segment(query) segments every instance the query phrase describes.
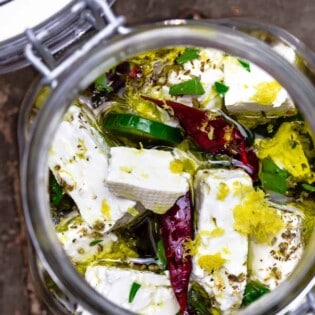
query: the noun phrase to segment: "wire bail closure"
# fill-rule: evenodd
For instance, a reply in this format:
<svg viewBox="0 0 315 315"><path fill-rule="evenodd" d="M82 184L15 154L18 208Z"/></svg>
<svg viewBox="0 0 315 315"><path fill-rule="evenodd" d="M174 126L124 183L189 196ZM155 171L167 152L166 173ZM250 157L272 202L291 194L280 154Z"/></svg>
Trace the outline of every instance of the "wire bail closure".
<svg viewBox="0 0 315 315"><path fill-rule="evenodd" d="M76 2L71 9L73 13L82 11L81 17L89 22L93 28L99 31L89 39L86 43L67 58L58 64L56 59L44 43L49 36L48 31L43 31L37 34L31 28L24 31L29 42L25 47L24 52L26 58L44 77L44 82L54 88L58 84L57 77L64 71L93 48L101 41L108 38L116 32L124 34L130 31L128 28L121 26L125 23L125 18L121 16L117 17L112 11L111 6L114 2L109 3L105 0L81 0L80 2Z"/></svg>

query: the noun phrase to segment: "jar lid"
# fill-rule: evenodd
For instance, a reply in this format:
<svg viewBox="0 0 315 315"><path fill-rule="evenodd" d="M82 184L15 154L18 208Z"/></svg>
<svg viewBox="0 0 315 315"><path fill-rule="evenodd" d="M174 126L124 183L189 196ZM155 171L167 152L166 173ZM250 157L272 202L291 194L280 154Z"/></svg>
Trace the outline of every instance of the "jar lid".
<svg viewBox="0 0 315 315"><path fill-rule="evenodd" d="M57 13L61 10L68 4L72 1L70 0L56 0L52 1L30 0L12 0L0 5L0 21L4 27L0 27L0 42L11 39L16 36L21 34L28 28L32 28L43 23L48 19Z"/></svg>
<svg viewBox="0 0 315 315"><path fill-rule="evenodd" d="M91 28L100 29L102 12L97 0L82 0L78 1L70 0L56 0L52 1L32 0L0 0L0 19L2 27L0 27L0 74L16 70L25 67L31 63L25 55L25 51L27 44L31 43L36 53L42 57L43 50L48 55L52 56L79 39ZM45 61L54 68L54 63ZM110 5L115 1L109 1L108 5ZM54 59L48 56L47 59Z"/></svg>

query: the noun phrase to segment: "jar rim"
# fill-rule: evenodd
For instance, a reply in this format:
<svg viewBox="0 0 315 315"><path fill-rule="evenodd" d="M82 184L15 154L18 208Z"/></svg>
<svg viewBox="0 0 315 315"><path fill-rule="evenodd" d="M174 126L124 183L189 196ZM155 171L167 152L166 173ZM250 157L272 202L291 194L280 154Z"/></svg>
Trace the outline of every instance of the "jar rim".
<svg viewBox="0 0 315 315"><path fill-rule="evenodd" d="M39 113L31 132L30 142L26 146L21 165L22 195L26 221L30 235L37 253L54 280L71 296L76 298L81 306L94 313L131 314L101 296L81 278L71 263L58 241L51 220L46 220L49 213L49 202L47 190L48 174L47 169L48 151L56 129L67 109L76 96L104 71L134 55L153 49L165 47L184 46L194 46L215 48L251 61L269 73L285 87L296 103L300 105L301 110L312 129L315 133L315 90L310 81L299 72L296 68L265 44L254 38L231 28L207 21L170 20L166 22L137 27L131 33L114 37L107 42L99 45L86 59L80 61L71 69L62 75L60 82L50 95L44 107ZM300 263L292 274L289 281L282 283L277 290L262 298L255 307L255 314L264 314L267 310L278 311L294 299L302 290L306 283L311 281L315 273L315 258L312 254L315 248L315 234L312 239ZM239 314L252 314L253 306L243 310Z"/></svg>

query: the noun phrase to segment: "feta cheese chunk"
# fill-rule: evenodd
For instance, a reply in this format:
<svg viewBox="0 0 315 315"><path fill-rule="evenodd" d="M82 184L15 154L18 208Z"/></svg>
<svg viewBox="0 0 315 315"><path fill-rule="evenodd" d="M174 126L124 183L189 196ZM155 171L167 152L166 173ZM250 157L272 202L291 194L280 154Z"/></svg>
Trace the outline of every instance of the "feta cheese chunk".
<svg viewBox="0 0 315 315"><path fill-rule="evenodd" d="M294 107L292 101L289 97L287 91L271 76L266 72L254 64L250 62L250 71L249 71L243 67L237 58L231 56L227 56L224 61L224 82L229 88L228 92L225 95L225 102L228 107L239 103L253 103L255 104L273 107L278 107L288 102L288 105Z"/></svg>
<svg viewBox="0 0 315 315"><path fill-rule="evenodd" d="M250 118L258 119L279 117L283 115L288 116L296 113L296 109L292 100L285 89L271 76L263 70L251 62L249 71L243 67L237 58L231 56L227 56L224 61L224 84L230 88L225 95L225 104L228 111L232 113L246 115ZM266 117L262 117L261 112L263 111Z"/></svg>
<svg viewBox="0 0 315 315"><path fill-rule="evenodd" d="M195 184L196 198L196 210L198 214L195 250L196 253L193 258L193 275L215 301L215 305L225 313L238 309L241 304L246 283L247 273L247 265L248 241L247 237L235 231L233 211L236 205L241 202L241 198L237 191L240 187L245 187L252 186L252 182L249 176L243 170L209 169L207 170L201 170L197 172Z"/></svg>
<svg viewBox="0 0 315 315"><path fill-rule="evenodd" d="M263 244L259 244L252 240L250 241L249 252L251 258L249 261L249 266L250 278L259 282L267 286L272 290L288 277L295 267L300 259L303 252L302 227L302 217L297 213L278 210L279 215L285 224L285 226L278 234L271 245Z"/></svg>
<svg viewBox="0 0 315 315"><path fill-rule="evenodd" d="M56 133L50 150L49 159L49 166L54 175L59 183L73 199L77 206L84 221L92 228L101 232L105 232L111 229L129 210L135 208L136 202L118 197L111 193L106 185L105 179L108 171L108 157L109 149L98 130L93 125L93 121L83 109L77 106L71 106L66 115L64 120L60 125ZM129 219L133 219L132 215Z"/></svg>
<svg viewBox="0 0 315 315"><path fill-rule="evenodd" d="M223 65L224 53L221 51L213 49L201 49L198 58L184 63L183 65L183 69L179 71L172 70L168 75L168 86L163 87L164 96L168 98L172 98L178 102L192 107L196 101L199 103L201 108L207 109L220 108L222 104L222 99L214 88L214 83L217 81L222 81L224 77L223 70ZM205 91L204 95L197 96L187 95L175 97L170 96L169 91L169 86L175 85L191 79L194 78L199 78L202 85Z"/></svg>
<svg viewBox="0 0 315 315"><path fill-rule="evenodd" d="M178 198L186 194L189 189L189 185L188 181L190 177L189 173L181 172L177 172L176 167L176 158L172 152L152 149L138 149L123 147L114 147L110 149L111 156L109 166L109 171L106 180L109 188L115 195L138 201L147 209L160 214L164 213L172 207Z"/></svg>
<svg viewBox="0 0 315 315"><path fill-rule="evenodd" d="M283 57L289 62L293 64L296 62L296 58L297 58L295 50L290 46L281 42L278 43L272 47L273 49L274 50Z"/></svg>
<svg viewBox="0 0 315 315"><path fill-rule="evenodd" d="M94 231L84 222L80 216L71 219L66 226L57 226L57 236L68 256L73 262L78 263L82 263L88 260L98 254L102 252L106 252L110 251L113 243L118 239L116 235L112 233L110 233L103 235Z"/></svg>
<svg viewBox="0 0 315 315"><path fill-rule="evenodd" d="M165 274L157 274L147 271L142 271L105 266L89 266L86 271L85 276L86 281L102 295L114 303L122 307L138 314L159 315L175 315L179 310L179 306L175 296L171 287L170 281ZM133 299L130 299L130 293L132 286L136 283L138 287Z"/></svg>

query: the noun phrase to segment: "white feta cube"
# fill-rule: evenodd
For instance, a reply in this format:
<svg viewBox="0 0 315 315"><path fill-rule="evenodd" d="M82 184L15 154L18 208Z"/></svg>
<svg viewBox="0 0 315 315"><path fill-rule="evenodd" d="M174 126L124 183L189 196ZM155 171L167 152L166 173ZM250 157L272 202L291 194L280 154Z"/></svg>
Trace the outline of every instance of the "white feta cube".
<svg viewBox="0 0 315 315"><path fill-rule="evenodd" d="M237 111L241 105L248 111L252 111L256 112L263 111L278 111L280 110L290 112L296 110L292 100L285 89L271 76L253 63L249 63L250 67L250 72L242 66L238 58L227 56L224 61L224 84L230 88L225 95L225 104L228 110L232 112Z"/></svg>
<svg viewBox="0 0 315 315"><path fill-rule="evenodd" d="M189 182L190 174L183 172L178 172L173 170L176 159L175 154L169 151L165 151L153 149L138 149L123 147L113 147L110 152L111 156L109 166L109 171L106 179L109 189L116 195L140 202L145 208L160 214L164 213L172 207L178 198L186 194L189 189Z"/></svg>
<svg viewBox="0 0 315 315"><path fill-rule="evenodd" d="M218 94L214 87L214 83L222 81L224 77L223 68L224 53L221 51L213 49L201 49L200 52L199 57L183 64L183 70L177 71L169 71L167 85L162 88L165 97L174 99L178 102L191 107L194 105L195 100L199 102L201 108L208 109L220 108L222 105L222 99ZM170 86L178 84L193 78L199 78L205 92L204 94L199 96L187 95L172 97L169 93Z"/></svg>
<svg viewBox="0 0 315 315"><path fill-rule="evenodd" d="M296 62L296 54L293 48L283 43L280 42L275 45L271 47L279 54L283 57L289 62L293 64Z"/></svg>
<svg viewBox="0 0 315 315"><path fill-rule="evenodd" d="M247 267L248 241L247 237L235 231L233 210L241 201L241 196L236 191L242 187L252 186L251 178L242 170L209 169L197 171L195 182L197 219L196 244L197 248L194 250L196 254L193 258L193 275L215 301L215 306L227 313L240 307L242 300L247 278Z"/></svg>
<svg viewBox="0 0 315 315"><path fill-rule="evenodd" d="M170 281L167 275L163 274L157 274L147 271L141 271L104 266L89 266L86 271L85 278L90 285L97 290L100 294L121 307L138 314L151 315L175 315L179 310L179 306L175 296L171 287ZM135 294L133 299L129 299L131 288L136 282L139 287ZM86 315L90 313L87 312L82 312Z"/></svg>
<svg viewBox="0 0 315 315"><path fill-rule="evenodd" d="M274 239L271 245L263 244L259 244L252 240L250 241L249 254L251 258L248 266L251 279L258 281L272 289L276 287L288 277L294 269L301 257L303 252L302 225L302 217L297 213L289 212L281 210L277 210L278 213L285 224L285 226Z"/></svg>
<svg viewBox="0 0 315 315"><path fill-rule="evenodd" d="M93 121L83 109L77 106L71 106L68 111L63 122L60 125L56 133L50 150L49 159L49 166L54 175L59 183L73 199L77 206L84 221L91 227L99 231L105 232L109 230L133 208L137 204L133 201L121 198L111 193L106 185L106 178L108 170L108 157L109 149L100 133L93 125Z"/></svg>
<svg viewBox="0 0 315 315"><path fill-rule="evenodd" d="M67 224L63 223L62 226L57 225L56 229L57 233L57 236L69 258L75 263L83 263L94 257L102 252L109 252L113 243L118 240L117 236L113 233L109 233L104 235L94 231L84 222L80 216L76 216L66 223Z"/></svg>

